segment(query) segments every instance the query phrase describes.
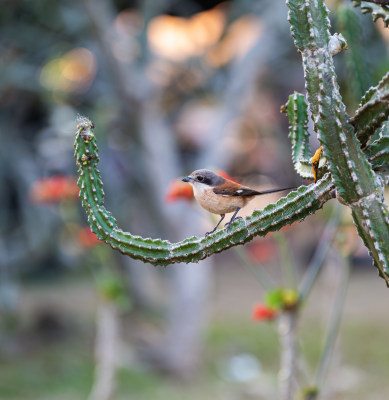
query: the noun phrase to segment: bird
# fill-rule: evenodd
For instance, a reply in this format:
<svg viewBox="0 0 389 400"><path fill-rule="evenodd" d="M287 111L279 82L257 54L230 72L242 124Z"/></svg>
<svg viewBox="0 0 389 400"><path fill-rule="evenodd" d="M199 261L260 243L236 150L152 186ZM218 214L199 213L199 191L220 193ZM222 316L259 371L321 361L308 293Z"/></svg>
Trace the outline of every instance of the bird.
<svg viewBox="0 0 389 400"><path fill-rule="evenodd" d="M243 217L237 217L237 213L251 201L255 196L278 192L293 189L297 187L291 187L261 191L258 191L251 188L232 181L221 176L210 170L204 169L199 169L194 171L189 175L183 178L182 181L191 184L195 198L201 207L214 214L220 215L221 218L213 229L204 235L207 236L215 232L218 227L225 217L226 213L234 212L230 222L226 223L228 232L233 222Z"/></svg>

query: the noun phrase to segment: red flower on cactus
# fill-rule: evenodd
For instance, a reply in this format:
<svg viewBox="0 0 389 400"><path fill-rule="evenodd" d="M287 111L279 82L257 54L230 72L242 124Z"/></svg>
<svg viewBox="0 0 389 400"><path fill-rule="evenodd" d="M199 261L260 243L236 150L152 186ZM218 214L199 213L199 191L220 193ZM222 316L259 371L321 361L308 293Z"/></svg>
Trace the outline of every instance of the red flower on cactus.
<svg viewBox="0 0 389 400"><path fill-rule="evenodd" d="M269 307L264 304L256 304L253 310L252 316L253 320L258 321L271 321L275 319L277 315L277 311Z"/></svg>
<svg viewBox="0 0 389 400"><path fill-rule="evenodd" d="M97 237L91 230L89 226L80 229L78 233L78 240L81 245L86 248L90 248L102 243Z"/></svg>
<svg viewBox="0 0 389 400"><path fill-rule="evenodd" d="M71 177L61 175L57 175L49 178L42 178L36 181L33 186L30 192L30 197L34 203L55 203L65 199L76 199L78 196L79 190L76 179Z"/></svg>

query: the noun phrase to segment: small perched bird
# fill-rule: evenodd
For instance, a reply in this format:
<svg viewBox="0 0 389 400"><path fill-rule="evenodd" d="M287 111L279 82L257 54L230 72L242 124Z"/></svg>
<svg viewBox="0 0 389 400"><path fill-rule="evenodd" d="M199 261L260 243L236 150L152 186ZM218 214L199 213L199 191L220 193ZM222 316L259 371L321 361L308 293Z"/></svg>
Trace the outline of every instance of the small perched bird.
<svg viewBox="0 0 389 400"><path fill-rule="evenodd" d="M239 210L248 204L255 196L287 190L296 188L292 187L278 189L274 189L263 191L258 191L231 181L209 170L201 169L193 172L188 176L183 178L182 181L190 183L193 188L195 198L203 208L212 213L222 216L212 231L205 233L206 236L214 232L218 227L224 218L226 213L234 212L233 216L227 224L228 231L234 221L243 217L236 217Z"/></svg>

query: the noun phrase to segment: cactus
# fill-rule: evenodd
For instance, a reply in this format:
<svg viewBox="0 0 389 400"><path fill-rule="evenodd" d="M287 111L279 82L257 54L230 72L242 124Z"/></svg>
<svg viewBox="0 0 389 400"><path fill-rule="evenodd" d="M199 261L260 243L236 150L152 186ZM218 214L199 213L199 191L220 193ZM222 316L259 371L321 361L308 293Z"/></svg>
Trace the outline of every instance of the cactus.
<svg viewBox="0 0 389 400"><path fill-rule="evenodd" d="M371 13L373 18L374 22L378 20L381 17L384 22L385 26L388 27L389 25L389 6L385 5L373 4L367 1L356 0L352 0L355 7L360 7L362 12L362 13L366 14L367 13Z"/></svg>
<svg viewBox="0 0 389 400"><path fill-rule="evenodd" d="M388 116L388 75L374 88L368 90L362 101L359 109L352 119L347 115L340 95L333 63L333 56L346 47L343 36L336 34L331 37L328 11L322 0L287 0L292 35L298 50L302 55L307 94L307 102L303 95L296 93L290 96L289 101L283 108L289 119L293 161L296 171L305 178L313 178L309 157L307 104L310 109L315 131L323 147L323 155L320 160L318 174L319 179L316 183L300 187L275 203L255 212L244 220L235 221L228 232L224 228L206 237L192 237L177 243L159 239L144 238L122 231L113 217L105 208L103 186L97 166L99 160L92 122L83 118L78 125L75 144L75 156L78 167L80 197L93 232L113 248L129 256L154 265L166 265L179 262L196 262L215 253L247 242L257 236L263 236L284 226L303 219L316 211L336 193L338 200L350 208L358 231L370 253L379 272L389 287L389 214L383 198L383 190L386 182L389 152L386 120Z"/></svg>
<svg viewBox="0 0 389 400"><path fill-rule="evenodd" d="M362 114L366 117L366 123L356 127L357 135L355 134L353 125L351 125L339 92L332 55L329 46L331 35L327 8L322 0L291 0L286 2L289 8L288 18L290 22L292 35L296 46L302 55L304 71L306 81L307 97L314 124L314 128L322 145L330 173L334 182L339 200L351 208L353 217L359 233L368 249L380 274L389 285L389 249L385 243L389 243L389 224L388 211L382 197L383 187L382 179L374 171L366 156L361 149L361 144L358 140L358 131L374 123L376 112L363 112L362 108L375 110L377 105L381 103L378 99L385 88L386 76L376 88L369 91L355 117L359 121ZM384 107L387 112L388 103L384 100ZM372 131L380 126L374 126Z"/></svg>
<svg viewBox="0 0 389 400"><path fill-rule="evenodd" d="M346 3L337 7L335 15L336 17L336 25L347 41L348 47L345 58L347 69L347 74L351 77L350 82L350 88L353 95L353 103L361 98L366 91L371 85L370 69L368 67L366 58L363 50L362 30L360 22L360 18L356 11Z"/></svg>
<svg viewBox="0 0 389 400"><path fill-rule="evenodd" d="M285 112L289 120L289 136L292 146L292 159L295 170L303 179L315 179L312 169L312 163L310 158L309 135L307 126L308 122L308 113L305 98L302 94L296 92L290 96L287 103L281 107L281 112ZM320 157L318 166L319 168L319 178L327 171L326 166L326 161L325 157Z"/></svg>
<svg viewBox="0 0 389 400"><path fill-rule="evenodd" d="M256 211L248 218L234 222L230 231L220 230L206 237L193 237L178 243L171 243L167 240L144 238L124 232L118 228L116 220L104 207L104 195L102 183L97 166L99 160L96 142L93 132L94 125L88 119L84 119L78 125L75 144L75 157L77 161L81 202L86 211L91 228L98 238L106 242L113 248L134 258L156 265L166 265L181 262L196 262L214 253L222 251L230 247L247 242L257 235L263 236L272 231L277 231L282 227L303 219L318 210L331 196L330 192L333 187L329 174L325 176L315 184L301 187L282 198L277 203L268 205L264 210Z"/></svg>
<svg viewBox="0 0 389 400"><path fill-rule="evenodd" d="M370 88L362 98L358 109L355 114L350 120L350 122L353 126L356 132L357 137L363 146L366 144L370 137L389 117L389 71L381 80L376 87Z"/></svg>

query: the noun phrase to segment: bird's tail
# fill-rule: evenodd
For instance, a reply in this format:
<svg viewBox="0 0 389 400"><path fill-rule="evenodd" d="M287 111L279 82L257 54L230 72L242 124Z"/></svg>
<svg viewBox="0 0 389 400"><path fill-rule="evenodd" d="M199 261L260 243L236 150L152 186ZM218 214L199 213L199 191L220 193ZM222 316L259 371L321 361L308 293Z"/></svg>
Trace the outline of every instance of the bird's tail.
<svg viewBox="0 0 389 400"><path fill-rule="evenodd" d="M275 189L266 190L262 191L257 191L253 194L257 195L261 195L273 193L288 190L292 190L297 188L297 186L293 187L290 187Z"/></svg>

